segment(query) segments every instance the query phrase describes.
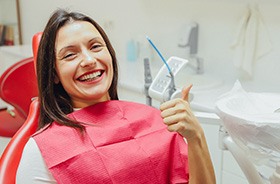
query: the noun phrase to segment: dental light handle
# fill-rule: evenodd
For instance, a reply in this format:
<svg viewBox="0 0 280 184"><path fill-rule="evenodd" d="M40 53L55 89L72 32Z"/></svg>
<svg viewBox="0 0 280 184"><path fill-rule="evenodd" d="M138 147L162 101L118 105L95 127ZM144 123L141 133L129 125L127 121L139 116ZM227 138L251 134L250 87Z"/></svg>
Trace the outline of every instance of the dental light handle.
<svg viewBox="0 0 280 184"><path fill-rule="evenodd" d="M171 72L169 72L169 71L165 65L163 65L157 74L150 87L149 88L148 93L150 97L160 102L164 102L169 100L172 99L173 94L178 93L178 91L175 87L175 83L174 78L175 78L177 73L188 63L188 60L173 56L167 60L167 64L168 64L171 70Z"/></svg>

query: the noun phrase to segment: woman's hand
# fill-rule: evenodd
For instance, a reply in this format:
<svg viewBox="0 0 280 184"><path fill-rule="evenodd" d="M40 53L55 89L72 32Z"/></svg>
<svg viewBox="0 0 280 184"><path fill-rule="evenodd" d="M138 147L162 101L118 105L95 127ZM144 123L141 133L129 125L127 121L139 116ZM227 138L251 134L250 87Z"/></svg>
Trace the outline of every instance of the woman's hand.
<svg viewBox="0 0 280 184"><path fill-rule="evenodd" d="M192 87L192 85L190 85L182 90L182 98L179 98L168 101L164 103L160 106L161 114L162 117L164 122L167 126L168 130L172 132L177 132L187 139L188 141L195 138L200 138L203 133L203 130L199 123L197 119L192 112L190 108L190 105L188 101L189 92Z"/></svg>
<svg viewBox="0 0 280 184"><path fill-rule="evenodd" d="M192 85L182 90L182 98L175 99L164 103L160 106L161 114L164 122L167 126L168 130L177 132L187 139L188 145L188 161L189 173L190 177L189 184L216 184L215 174L213 166L207 144L203 129L202 128L197 119L192 112L189 105L188 98L189 92L192 86Z"/></svg>

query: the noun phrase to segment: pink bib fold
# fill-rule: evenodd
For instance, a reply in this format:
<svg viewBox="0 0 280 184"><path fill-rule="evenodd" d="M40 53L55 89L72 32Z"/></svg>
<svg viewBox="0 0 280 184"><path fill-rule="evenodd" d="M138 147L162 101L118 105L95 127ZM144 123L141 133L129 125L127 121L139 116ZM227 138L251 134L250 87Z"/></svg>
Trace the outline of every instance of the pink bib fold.
<svg viewBox="0 0 280 184"><path fill-rule="evenodd" d="M188 171L187 145L183 139L183 137L176 133L172 133L167 130L160 115L160 111L152 107L141 104L116 100L99 103L74 112L68 115L71 118L85 123L86 131L83 137L76 129L65 126L61 126L54 122L47 128L37 133L33 136L41 152L50 171L59 184L75 184L79 183L88 184L105 184L109 183L144 184L150 183L154 184L175 183L188 183L189 176Z"/></svg>

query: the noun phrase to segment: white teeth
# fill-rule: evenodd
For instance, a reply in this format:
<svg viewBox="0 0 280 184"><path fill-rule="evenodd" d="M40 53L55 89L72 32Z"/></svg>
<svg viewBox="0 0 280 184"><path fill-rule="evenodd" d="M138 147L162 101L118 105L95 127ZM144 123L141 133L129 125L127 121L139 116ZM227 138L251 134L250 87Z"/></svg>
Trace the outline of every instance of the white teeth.
<svg viewBox="0 0 280 184"><path fill-rule="evenodd" d="M98 71L87 75L85 75L79 78L81 80L86 80L93 79L98 76L101 75L101 71Z"/></svg>

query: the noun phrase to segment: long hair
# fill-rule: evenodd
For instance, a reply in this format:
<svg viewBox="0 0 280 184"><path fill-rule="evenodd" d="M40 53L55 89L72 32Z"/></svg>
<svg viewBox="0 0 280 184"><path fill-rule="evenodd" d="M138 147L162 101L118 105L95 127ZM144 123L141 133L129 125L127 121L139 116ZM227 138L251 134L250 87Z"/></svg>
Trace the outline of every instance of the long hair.
<svg viewBox="0 0 280 184"><path fill-rule="evenodd" d="M54 80L56 75L55 64L56 60L55 49L55 42L57 33L61 27L68 23L72 21L86 21L90 23L98 30L105 42L110 54L112 58L113 66L113 71L114 73L111 85L108 92L112 100L118 100L117 88L118 76L118 71L116 55L114 50L106 34L102 28L94 20L87 16L80 13L74 12L67 12L66 10L58 9L53 13L48 22L43 32L38 50L37 59L37 72L39 95L40 106L39 129L55 121L57 123L82 130L84 130L84 126L78 122L68 118L67 114L73 112L73 107L69 96L61 84L55 84Z"/></svg>

